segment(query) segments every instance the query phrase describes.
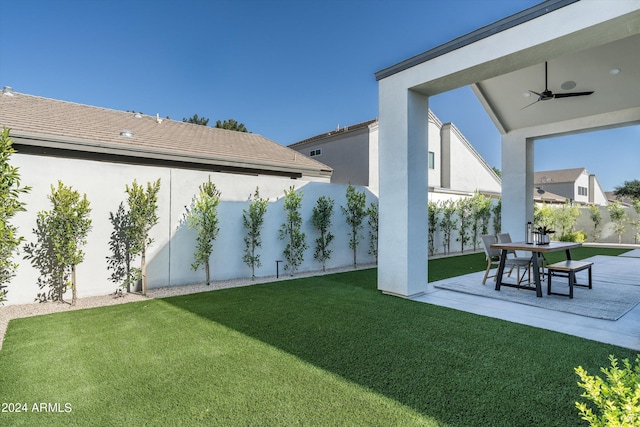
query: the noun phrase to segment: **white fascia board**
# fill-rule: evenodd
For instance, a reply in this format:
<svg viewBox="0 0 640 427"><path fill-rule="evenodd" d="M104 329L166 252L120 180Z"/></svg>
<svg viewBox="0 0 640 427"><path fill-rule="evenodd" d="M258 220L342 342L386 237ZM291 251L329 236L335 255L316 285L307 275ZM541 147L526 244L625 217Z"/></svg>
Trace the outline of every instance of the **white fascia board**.
<svg viewBox="0 0 640 427"><path fill-rule="evenodd" d="M636 14L640 17L640 3L636 0L620 0L612 2L579 1L457 49L384 78L380 82L392 79L405 88L417 90L429 96L465 86L539 63L550 57L554 57L569 51L581 50L635 34L640 33L640 25L618 25L616 19L631 13L631 21ZM590 28L594 30L590 32L582 31Z"/></svg>

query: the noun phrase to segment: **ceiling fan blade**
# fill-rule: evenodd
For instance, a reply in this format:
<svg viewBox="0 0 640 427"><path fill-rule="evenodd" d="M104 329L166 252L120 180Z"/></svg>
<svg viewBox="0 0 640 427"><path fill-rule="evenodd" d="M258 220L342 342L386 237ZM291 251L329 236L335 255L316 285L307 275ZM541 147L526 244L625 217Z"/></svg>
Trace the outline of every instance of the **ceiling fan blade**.
<svg viewBox="0 0 640 427"><path fill-rule="evenodd" d="M554 98L563 98L581 96L585 96L590 95L594 93L593 91L588 91L590 92L579 92L565 93L561 93L553 94Z"/></svg>
<svg viewBox="0 0 640 427"><path fill-rule="evenodd" d="M545 90L541 93L532 90L528 90L529 93L534 94L538 96L537 100L521 108L521 110L527 108L536 103L540 101L546 101L551 100L557 98L565 98L583 96L591 95L595 91L581 92L577 92L561 93L555 94L548 89L548 63L546 60L544 64L545 68Z"/></svg>
<svg viewBox="0 0 640 427"><path fill-rule="evenodd" d="M537 100L521 108L520 110L522 110L531 106L535 104L541 100L539 99L537 99Z"/></svg>

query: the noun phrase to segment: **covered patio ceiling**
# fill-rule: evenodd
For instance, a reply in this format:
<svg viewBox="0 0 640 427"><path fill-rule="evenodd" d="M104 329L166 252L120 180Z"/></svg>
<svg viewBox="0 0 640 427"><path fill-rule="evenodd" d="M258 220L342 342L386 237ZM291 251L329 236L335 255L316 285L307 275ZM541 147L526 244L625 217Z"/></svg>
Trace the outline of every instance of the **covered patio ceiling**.
<svg viewBox="0 0 640 427"><path fill-rule="evenodd" d="M586 117L638 108L640 104L640 35L636 34L600 45L554 57L544 58L547 62L547 88L555 94L593 91L592 95L543 100L538 102L538 96L530 91L541 93L545 90L545 63L541 62L484 80L473 85L473 89L502 134L517 129L534 127L553 122L561 122Z"/></svg>

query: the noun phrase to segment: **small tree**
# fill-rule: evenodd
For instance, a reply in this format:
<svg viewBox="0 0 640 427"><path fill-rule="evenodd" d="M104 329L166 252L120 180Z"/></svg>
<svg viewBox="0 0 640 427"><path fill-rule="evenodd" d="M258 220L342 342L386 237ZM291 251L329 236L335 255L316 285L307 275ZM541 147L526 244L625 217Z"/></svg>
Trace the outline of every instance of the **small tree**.
<svg viewBox="0 0 640 427"><path fill-rule="evenodd" d="M281 225L280 234L280 240L287 240L287 244L283 252L286 261L285 270L290 270L292 276L304 260L304 252L308 247L306 240L306 235L301 231L302 219L300 212L303 195L303 192L296 193L295 189L292 185L289 190L285 190L284 208L286 215L286 222Z"/></svg>
<svg viewBox="0 0 640 427"><path fill-rule="evenodd" d="M438 218L440 211L440 207L436 202L428 201L428 251L429 255L434 255L437 253L437 249L435 246L435 233L437 229L438 223Z"/></svg>
<svg viewBox="0 0 640 427"><path fill-rule="evenodd" d="M116 294L121 294L122 289L126 289L127 293L131 291L131 285L135 285L140 278L140 269L132 267L131 264L139 250L136 246L137 242L133 240L133 232L130 211L126 210L123 202L121 202L115 214L111 212L109 218L113 228L110 238L109 247L111 251L112 255L107 258L107 269L113 270L111 275L110 280L119 285Z"/></svg>
<svg viewBox="0 0 640 427"><path fill-rule="evenodd" d="M618 237L618 243L621 243L622 235L625 230L625 223L628 217L624 208L620 202L616 201L607 205L607 209L609 212L610 217L613 222L614 230Z"/></svg>
<svg viewBox="0 0 640 427"><path fill-rule="evenodd" d="M493 224L494 232L496 235L500 233L501 233L501 197L493 207L492 209L493 217Z"/></svg>
<svg viewBox="0 0 640 427"><path fill-rule="evenodd" d="M631 221L631 225L635 228L635 243L639 243L640 241L640 199L637 199L632 201L632 206L637 216L637 218L633 221Z"/></svg>
<svg viewBox="0 0 640 427"><path fill-rule="evenodd" d="M319 236L315 241L316 243L314 255L315 259L322 263L323 272L325 270L326 260L330 259L331 253L329 246L335 236L330 232L331 222L331 218L333 214L334 200L327 196L322 196L317 199L316 206L313 208L311 222L318 232Z"/></svg>
<svg viewBox="0 0 640 427"><path fill-rule="evenodd" d="M196 241L197 242L192 269L197 270L200 266L204 266L206 277L206 285L209 286L211 280L210 271L210 257L213 251L213 244L219 232L218 222L219 223L217 210L220 200L221 194L209 177L208 181L200 185L199 189L199 193L193 200L191 205L186 214L186 222L189 227L195 230L198 234Z"/></svg>
<svg viewBox="0 0 640 427"><path fill-rule="evenodd" d="M488 233L488 225L491 215L491 199L477 192L476 192L470 200L471 221L472 233L472 239L474 251L477 250L477 246L479 241L479 236L484 235Z"/></svg>
<svg viewBox="0 0 640 427"><path fill-rule="evenodd" d="M466 198L459 199L456 203L456 211L459 221L459 225L458 229L459 233L459 237L457 239L461 244L461 252L464 253L465 244L468 243L471 238L472 237L468 234L470 225L472 225L472 212L471 199L464 197Z"/></svg>
<svg viewBox="0 0 640 427"><path fill-rule="evenodd" d="M29 192L31 187L22 187L18 168L10 164L11 155L15 153L12 140L9 136L10 129L3 127L0 137L0 199L3 203L0 203L0 303L6 300L7 289L5 289L10 281L14 276L18 265L12 259L24 238L17 235L17 228L9 222L18 212L25 211L25 204L19 200L20 194Z"/></svg>
<svg viewBox="0 0 640 427"><path fill-rule="evenodd" d="M261 267L260 255L256 253L256 249L262 247L261 231L268 205L268 199L264 199L260 198L259 189L257 186L255 192L247 210L243 210L243 223L244 227L247 231L244 241L245 245L245 252L242 260L251 268L252 276L252 281L255 277L255 267Z"/></svg>
<svg viewBox="0 0 640 427"><path fill-rule="evenodd" d="M576 206L572 206L568 201L559 209L555 209L555 225L556 223L560 233L559 241L574 241L575 224L580 214L579 210Z"/></svg>
<svg viewBox="0 0 640 427"><path fill-rule="evenodd" d="M342 213L344 214L346 221L350 228L350 235L349 246L353 251L353 264L355 269L357 263L357 248L361 237L359 231L362 227L362 222L367 214L366 205L366 196L364 192L365 191L359 192L350 184L349 184L346 191L346 198L347 206L341 206Z"/></svg>
<svg viewBox="0 0 640 427"><path fill-rule="evenodd" d="M375 256L375 260L376 266L378 263L378 217L379 219L378 202L371 202L367 212L369 228L369 249L368 254Z"/></svg>
<svg viewBox="0 0 640 427"><path fill-rule="evenodd" d="M49 299L61 301L66 287L70 286L72 290L72 305L76 305L77 291L76 266L84 260L84 253L82 248L86 243L86 237L91 228L90 209L86 194L81 197L79 193L64 185L60 180L56 189L52 184L49 199L53 206L52 211L42 211L38 213L38 229L34 231L38 237L38 243L28 245L25 249L27 255L48 279L39 282L41 288L48 284L52 288L48 294L38 294L40 301Z"/></svg>
<svg viewBox="0 0 640 427"><path fill-rule="evenodd" d="M441 208L442 216L440 221L440 225L443 233L443 245L445 254L450 254L450 245L452 232L455 228L457 223L457 219L452 218L456 211L456 203L452 200L442 200L441 203Z"/></svg>
<svg viewBox="0 0 640 427"><path fill-rule="evenodd" d="M61 265L55 253L54 233L51 231L55 227L52 216L46 211L37 212L36 225L32 232L36 235L36 243L27 243L24 247L25 254L24 258L30 260L32 265L41 272L37 280L38 287L43 291L37 294L36 301L42 302L53 301L57 301L64 302L63 298L69 283L69 272L64 265Z"/></svg>
<svg viewBox="0 0 640 427"><path fill-rule="evenodd" d="M133 246L141 256L141 266L140 271L142 283L142 294L146 295L147 284L146 269L146 253L147 247L154 241L149 236L151 228L158 222L157 209L157 199L160 187L160 179L152 183L148 182L145 190L142 185L138 185L135 179L131 187L127 184L126 189L128 196L129 213L131 222L131 238L134 243Z"/></svg>
<svg viewBox="0 0 640 427"><path fill-rule="evenodd" d="M592 234L594 242L599 241L602 229L602 213L598 205L589 205L588 210L589 208L589 214L590 218L593 223L593 230Z"/></svg>

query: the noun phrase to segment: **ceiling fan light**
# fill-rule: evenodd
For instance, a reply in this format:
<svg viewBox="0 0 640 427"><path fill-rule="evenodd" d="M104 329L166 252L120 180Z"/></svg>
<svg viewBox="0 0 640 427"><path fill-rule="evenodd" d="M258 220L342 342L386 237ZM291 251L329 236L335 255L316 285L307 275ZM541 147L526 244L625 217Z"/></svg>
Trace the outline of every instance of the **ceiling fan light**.
<svg viewBox="0 0 640 427"><path fill-rule="evenodd" d="M621 73L621 69L619 68L612 68L611 70L610 68L609 74L613 76L617 75Z"/></svg>

